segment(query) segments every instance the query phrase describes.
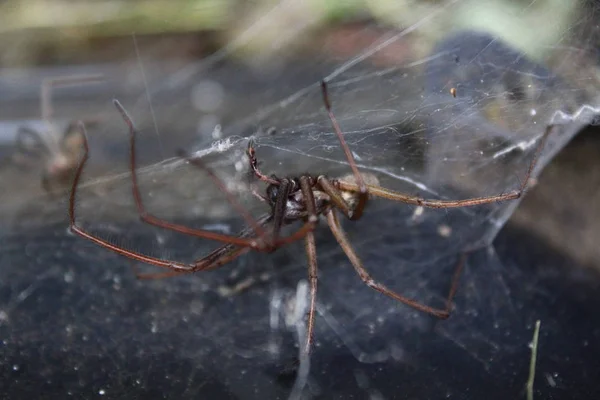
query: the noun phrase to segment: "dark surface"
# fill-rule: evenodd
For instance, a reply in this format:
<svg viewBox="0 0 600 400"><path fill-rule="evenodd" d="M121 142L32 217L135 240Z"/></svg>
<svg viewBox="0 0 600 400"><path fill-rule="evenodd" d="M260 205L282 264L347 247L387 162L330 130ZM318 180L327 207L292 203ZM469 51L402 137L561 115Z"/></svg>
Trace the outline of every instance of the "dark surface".
<svg viewBox="0 0 600 400"><path fill-rule="evenodd" d="M253 254L220 271L158 281L136 281L126 261L67 234L65 222L32 232L14 233L3 237L0 252L0 367L0 397L5 398L155 398L215 398L248 399L287 398L296 379L294 336L290 329L269 327L269 301L275 293L289 294L305 273L300 244L268 256ZM487 249L471 255L456 300L456 310L448 321L438 322L371 291L360 282L329 235L319 235L320 285L316 341L304 394L307 398L484 399L524 399L534 321L542 320L535 387L537 399L591 399L599 396L600 321L598 315L600 277L509 226L496 241L497 254ZM389 262L410 258L398 243L399 238L381 235L381 228L391 232L395 214L374 224L361 223L351 234L372 273L400 291L414 294L429 303L440 303L448 283L454 258L439 265L423 265L421 271L408 271L408 263ZM169 249L169 254L178 257L195 248L194 257L205 251L204 244L171 235L158 249L146 228L137 226L119 232L128 246L155 253ZM230 297L218 290L270 271L272 276ZM267 345L276 343L277 353L267 352Z"/></svg>

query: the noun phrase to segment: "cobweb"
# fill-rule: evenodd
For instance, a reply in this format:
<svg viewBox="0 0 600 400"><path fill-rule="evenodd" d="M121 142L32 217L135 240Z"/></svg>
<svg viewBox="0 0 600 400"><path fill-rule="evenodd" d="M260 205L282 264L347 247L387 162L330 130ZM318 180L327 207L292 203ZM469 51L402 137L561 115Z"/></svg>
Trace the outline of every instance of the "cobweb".
<svg viewBox="0 0 600 400"><path fill-rule="evenodd" d="M600 107L597 39L589 29L599 15L593 5L584 3L556 11L556 23L538 21L551 13L538 2L517 2L496 11L497 20L518 22L519 32L478 21L479 2L465 1L421 2L405 20L394 20L395 9L370 9L371 16L381 17L326 33L316 15L282 28L276 23L295 13L297 2L283 1L250 22L244 20L237 35L212 56L184 68L159 81L151 81L137 99L123 102L141 129L140 152L158 143L162 158L177 132L191 127L195 133L187 150L216 170L230 191L257 215L267 210L251 196L250 189L262 187L249 177L245 152L249 137L254 140L262 171L282 177L307 173L337 177L351 172L323 105L319 79L327 81L333 109L361 173L375 174L383 187L430 199L462 199L506 193L519 187L548 124L554 128L532 175L535 179L549 161L582 127L595 123ZM442 304L447 288L430 282L430 275L450 275L459 254L487 247L475 264L499 276L503 267L490 246L520 200L456 209L426 209L373 198L362 220L343 224L372 274L403 294L429 304ZM399 338L379 338L377 328L393 318L402 322L401 335L428 329L430 320L416 318L414 312L389 301L382 312L366 301L380 295L364 293L359 278L350 274L350 265L323 227L319 232L320 288L316 336L318 352L319 335L334 335L361 363L381 362L391 358L407 362L406 349ZM160 216L186 221L202 219L204 228L234 233L244 223L206 176L179 159L167 158L139 169L142 189L148 208ZM138 218L131 206L129 173L89 177L79 194L78 207L84 224L126 245L129 232L118 224ZM304 309L305 287L301 281L297 298L295 286L269 291L270 307L252 326L259 351L244 350L254 355L282 351L277 329L288 329L302 342L303 319L290 317L290 309ZM491 303L487 323L501 326L506 323L497 311L504 306L511 307L510 292L501 281L490 290L480 275L472 274L464 294L456 313L467 315ZM497 349L492 338L476 330L460 329L467 319L439 331L487 367ZM305 260L300 247L283 250L285 263L274 262L275 272L265 267L258 278L239 278L238 283L266 281L289 270L303 271ZM172 99L177 96L193 103L195 113L183 121L173 112L171 120L165 121ZM223 338L217 324L202 337L211 337L232 353L242 352L233 337ZM167 248L170 234L159 232L150 248L158 256L180 254ZM309 380L308 360L302 360L293 395L299 395ZM347 279L338 275L337 268L344 268L356 282L349 291L361 293L357 298L337 290ZM114 129L126 147L125 125ZM540 25L556 25L554 32L545 27L542 35ZM252 253L240 263L252 263ZM384 243L387 253L375 250ZM246 274L257 274L248 266Z"/></svg>
<svg viewBox="0 0 600 400"><path fill-rule="evenodd" d="M130 109L143 131L141 142L157 142L163 151L170 135L157 127L154 109L168 108L169 95L182 91L193 82L189 96L198 112L197 136L188 151L218 170L230 190L251 208L260 207L249 194L255 183L249 178L245 150L250 136L254 140L263 171L280 176L297 176L304 173L337 177L351 172L323 105L319 80L327 81L333 109L361 172L377 175L382 186L424 198L453 200L507 193L519 187L547 126L552 125L552 133L532 175L534 179L548 162L582 127L594 122L598 109L598 74L595 66L597 56L581 10L554 10L571 16L556 18L562 29L531 41L485 30L471 23L450 23L477 9L468 1L432 2L399 29L373 23L331 34L321 41L299 40L302 31L317 37L320 28L316 19L292 28L282 36L273 37L274 22L294 11L292 3L283 2L252 23L220 51L197 64L192 64L149 86ZM406 217L398 221L397 232L413 231L422 224L432 237L443 238L446 255L488 246L518 204L518 200L460 209L432 210L379 201L373 207L406 209ZM237 217L222 195L201 172L174 158L142 169L148 204L164 216ZM88 184L92 188L106 182L112 187L97 198L112 210L116 201L132 204L128 195L111 195L111 190L128 190L127 172L119 178L101 178ZM521 24L546 16L547 10L530 6L505 9L500 21L522 12ZM354 37L367 37L350 50L338 47ZM249 49L254 52L242 63L230 60ZM81 207L100 207L88 198ZM536 36L521 25L523 37ZM430 237L421 238L424 247L429 246ZM248 97L250 101L238 101L238 97ZM270 45L256 43L268 39ZM433 260L422 259L423 266Z"/></svg>

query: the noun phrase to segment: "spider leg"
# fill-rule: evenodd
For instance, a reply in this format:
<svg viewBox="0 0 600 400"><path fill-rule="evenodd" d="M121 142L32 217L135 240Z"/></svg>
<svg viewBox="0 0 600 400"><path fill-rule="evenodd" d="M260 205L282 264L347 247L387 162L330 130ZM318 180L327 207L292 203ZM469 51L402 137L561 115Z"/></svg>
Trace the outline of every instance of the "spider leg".
<svg viewBox="0 0 600 400"><path fill-rule="evenodd" d="M352 220L354 215L354 210L343 197L341 193L328 178L322 175L317 178L318 185L324 192L328 194L332 203L347 217Z"/></svg>
<svg viewBox="0 0 600 400"><path fill-rule="evenodd" d="M85 127L83 124L80 124L80 128L84 137L83 144L84 153L77 167L70 194L69 201L69 212L70 230L74 233L100 246L110 250L116 253L134 260L143 262L152 265L177 271L187 271L192 269L197 266L192 264L188 264L144 255L140 253L122 248L86 231L77 225L75 221L75 213L76 193L81 175L84 167L89 157L89 149Z"/></svg>
<svg viewBox="0 0 600 400"><path fill-rule="evenodd" d="M239 247L232 244L224 244L205 256L193 262L194 267L185 271L171 271L155 273L140 273L134 263L132 266L134 273L138 279L148 280L161 279L207 270L215 269L231 261L248 252L251 248L247 247ZM271 219L270 213L258 219L258 223L265 226ZM254 231L247 228L238 234L242 237L249 237Z"/></svg>
<svg viewBox="0 0 600 400"><path fill-rule="evenodd" d="M248 252L251 248L247 247L240 247L233 244L224 244L205 256L193 262L194 268L186 271L172 271L157 273L138 273L134 267L134 272L139 279L160 279L190 273L215 269L231 261ZM256 221L262 227L271 221L272 217L270 214L265 214ZM254 230L250 228L246 228L239 233L239 237L248 237L253 234Z"/></svg>
<svg viewBox="0 0 600 400"><path fill-rule="evenodd" d="M155 280L178 276L186 274L185 272L173 271L162 272L156 273L145 273L139 272L138 267L130 259L131 263L131 267L137 279L142 280Z"/></svg>
<svg viewBox="0 0 600 400"><path fill-rule="evenodd" d="M206 239L229 243L244 247L250 247L258 250L262 250L262 244L254 238L244 238L203 230L194 229L178 224L172 223L154 216L149 213L144 207L137 180L135 149L135 138L138 132L132 120L118 100L114 99L113 102L115 106L128 126L130 134L130 166L132 177L132 188L134 200L140 216L141 220L149 224L181 233Z"/></svg>
<svg viewBox="0 0 600 400"><path fill-rule="evenodd" d="M138 279L148 280L161 279L177 276L200 271L206 271L218 268L234 260L244 254L251 250L249 247L240 247L234 248L234 245L226 244L207 256L194 262L194 268L186 271L171 271L156 273L138 273L135 265L131 265L135 274ZM211 261L211 257L214 253L223 251L224 250L229 250L226 254L216 259L213 256Z"/></svg>
<svg viewBox="0 0 600 400"><path fill-rule="evenodd" d="M274 206L273 207L273 218L274 220L272 234L272 239L277 240L284 222L284 220L288 198L292 187L292 182L288 179L282 179L278 190Z"/></svg>
<svg viewBox="0 0 600 400"><path fill-rule="evenodd" d="M388 288L382 284L375 281L365 269L362 262L348 240L345 233L340 225L334 210L329 210L326 214L328 223L331 231L363 282L368 286L375 290L415 309L442 319L448 318L452 307L452 300L456 292L458 286L458 282L466 257L462 255L458 264L452 280L451 288L448 295L444 309L435 308L422 304L415 300L403 296Z"/></svg>
<svg viewBox="0 0 600 400"><path fill-rule="evenodd" d="M307 324L307 331L305 351L308 355L312 344L316 306L317 284L317 260L316 245L313 230L306 232L305 239L305 250L307 255L308 265L308 278L310 286L310 303ZM317 214L316 204L309 176L301 176L300 181L301 191L305 200L305 204L308 215L308 221L314 221L312 226L315 227L318 219Z"/></svg>
<svg viewBox="0 0 600 400"><path fill-rule="evenodd" d="M251 138L248 143L247 154L251 170L258 179L269 184L279 185L279 181L269 177L265 175L259 170L258 165L258 160L254 146L254 142Z"/></svg>
<svg viewBox="0 0 600 400"><path fill-rule="evenodd" d="M313 336L316 304L317 286L318 281L317 278L317 258L315 238L313 232L308 232L305 237L305 250L307 255L308 265L308 277L310 288L310 302L309 311L307 319L307 332L305 348L305 352L309 354L313 340Z"/></svg>
<svg viewBox="0 0 600 400"><path fill-rule="evenodd" d="M504 194L472 198L460 200L442 200L426 199L419 197L405 194L377 186L367 185L369 194L379 197L394 201L431 208L452 208L472 206L510 200L517 199L521 197L528 187L531 175L534 170L540 155L554 126L550 125L546 128L526 173L525 178L520 184L518 189ZM360 188L357 184L343 181L336 181L335 185L338 189L350 191L359 192Z"/></svg>
<svg viewBox="0 0 600 400"><path fill-rule="evenodd" d="M323 80L321 83L322 96L325 107L333 126L338 139L353 172L357 184L358 202L352 211L347 214L348 218L352 220L357 220L361 217L367 202L369 194L368 187L365 183L363 178L358 169L353 156L344 138L343 134L335 116L332 111L331 104L328 94L327 83Z"/></svg>

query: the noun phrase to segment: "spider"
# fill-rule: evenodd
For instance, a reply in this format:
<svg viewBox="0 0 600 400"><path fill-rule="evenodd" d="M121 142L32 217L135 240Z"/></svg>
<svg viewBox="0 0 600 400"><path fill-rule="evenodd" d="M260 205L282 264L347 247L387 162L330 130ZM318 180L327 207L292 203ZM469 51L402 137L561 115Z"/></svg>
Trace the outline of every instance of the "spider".
<svg viewBox="0 0 600 400"><path fill-rule="evenodd" d="M148 256L113 244L82 229L75 221L76 190L89 152L84 123L79 124L84 140L84 154L77 168L71 190L69 205L70 229L76 234L116 253L131 259L170 270L162 273L139 275L140 278L158 278L214 269L226 264L252 250L270 253L287 244L303 239L308 262L308 278L310 286L310 305L307 318L307 335L304 350L309 353L313 339L317 286L317 257L314 231L321 216L325 217L330 230L362 281L375 290L413 308L444 320L450 316L452 300L456 292L458 279L466 256L461 257L454 274L444 308L435 308L405 297L373 279L366 269L347 237L339 222L338 213L354 221L360 219L371 196L422 207L439 208L465 207L516 199L522 196L525 191L540 154L551 131L550 125L541 138L525 176L518 189L504 194L460 200L430 200L393 191L379 186L376 176L360 173L332 110L326 83L322 81L321 88L325 108L352 172L349 176L336 179L326 176L305 174L299 177L280 178L274 175L267 176L259 170L257 157L253 142L249 141L247 152L251 174L267 185L265 195L255 194L269 207L269 212L255 219L239 204L212 170L205 166L200 159L191 158L179 151L179 156L205 171L246 221L247 227L236 236L191 228L164 220L150 214L144 207L137 182L135 141L138 131L129 115L117 100L113 101L129 129L130 145L130 165L133 197L141 220L149 224L192 236L218 241L224 244L206 256L189 263ZM282 226L301 221L301 226L289 236L281 236Z"/></svg>
<svg viewBox="0 0 600 400"><path fill-rule="evenodd" d="M51 96L53 88L74 85L84 83L96 83L102 79L102 75L82 75L76 76L49 78L43 79L40 96L42 120L45 126L45 131L39 132L23 125L18 128L15 141L16 153L12 158L16 163L22 165L31 164L32 160L43 159L46 163L43 170L41 180L42 187L48 194L52 193L53 182L62 185L66 184L71 180L72 174L78 164L82 150L83 140L76 122L71 122L62 133L57 132L55 126L52 122L53 113ZM89 119L88 124L93 121Z"/></svg>

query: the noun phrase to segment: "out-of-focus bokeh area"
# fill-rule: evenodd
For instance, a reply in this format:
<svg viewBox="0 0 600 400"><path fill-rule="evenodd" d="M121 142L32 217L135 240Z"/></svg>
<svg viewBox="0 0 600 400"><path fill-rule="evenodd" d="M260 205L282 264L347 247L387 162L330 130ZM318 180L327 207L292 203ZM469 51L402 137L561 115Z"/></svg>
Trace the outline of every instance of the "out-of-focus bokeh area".
<svg viewBox="0 0 600 400"><path fill-rule="evenodd" d="M337 398L344 398L344 384L332 391L318 376L347 363L354 384L372 398L492 398L496 378L498 398L516 398L526 367L514 367L513 361L528 356L528 330L539 310L571 306L560 287L542 285L566 272L539 266L532 278L498 255L528 254L513 264L537 265L538 260L559 259L572 270L564 282L591 283L580 293L592 293L600 266L600 2L588 0L279 0L0 1L0 282L0 340L4 340L3 380L14 383L6 394L28 393L24 382L40 382L51 393L62 393L55 379L62 374L24 365L35 359L60 364L74 384L64 392L108 395L152 387L155 378L161 388L184 387L175 397L193 398L214 389L212 381L222 382L231 398ZM327 79L334 111L360 170L377 175L383 186L421 197L450 200L507 193L520 187L547 126L554 127L536 165L525 199L456 210L433 210L385 201L372 201L362 220L344 225L369 271L402 293L429 303L442 303L455 257L466 251L483 251L466 272L453 317L441 327L366 289L323 224L318 233L320 281L314 369L309 373L288 363L299 324L276 319L290 310L283 304L306 273L304 248L297 243L269 256L252 253L219 271L153 282L136 281L129 262L68 233L68 194L83 144L77 121L86 123L91 153L77 198L78 219L85 228L121 246L159 257L187 260L202 257L217 244L178 236L140 223L131 197L128 130L111 100L119 99L140 129L137 145L141 194L153 214L199 228L235 234L244 221L206 174L174 157L179 148L200 158L219 175L228 191L256 216L266 209L251 193L265 189L248 175L247 139L253 136L261 167L267 174L295 176L307 172L341 177L350 171L323 106L319 82ZM419 388L394 397L376 385L398 380L369 370L374 364L392 372L386 361L418 376ZM579 393L553 370L543 370L539 384L543 393ZM456 367L431 361L453 351L448 357L485 377L453 376ZM587 333L569 343L598 343L598 324L588 320ZM520 234L500 240L498 254L490 246L504 226ZM549 311L546 329L560 331L564 323ZM86 373L94 368L75 356L98 358L98 376ZM329 352L332 348L350 350L349 360ZM106 354L115 354L115 372L107 368ZM582 344L574 358L594 353ZM425 331L442 344L419 339ZM581 376L593 376L585 364ZM428 379L440 385L420 385Z"/></svg>

